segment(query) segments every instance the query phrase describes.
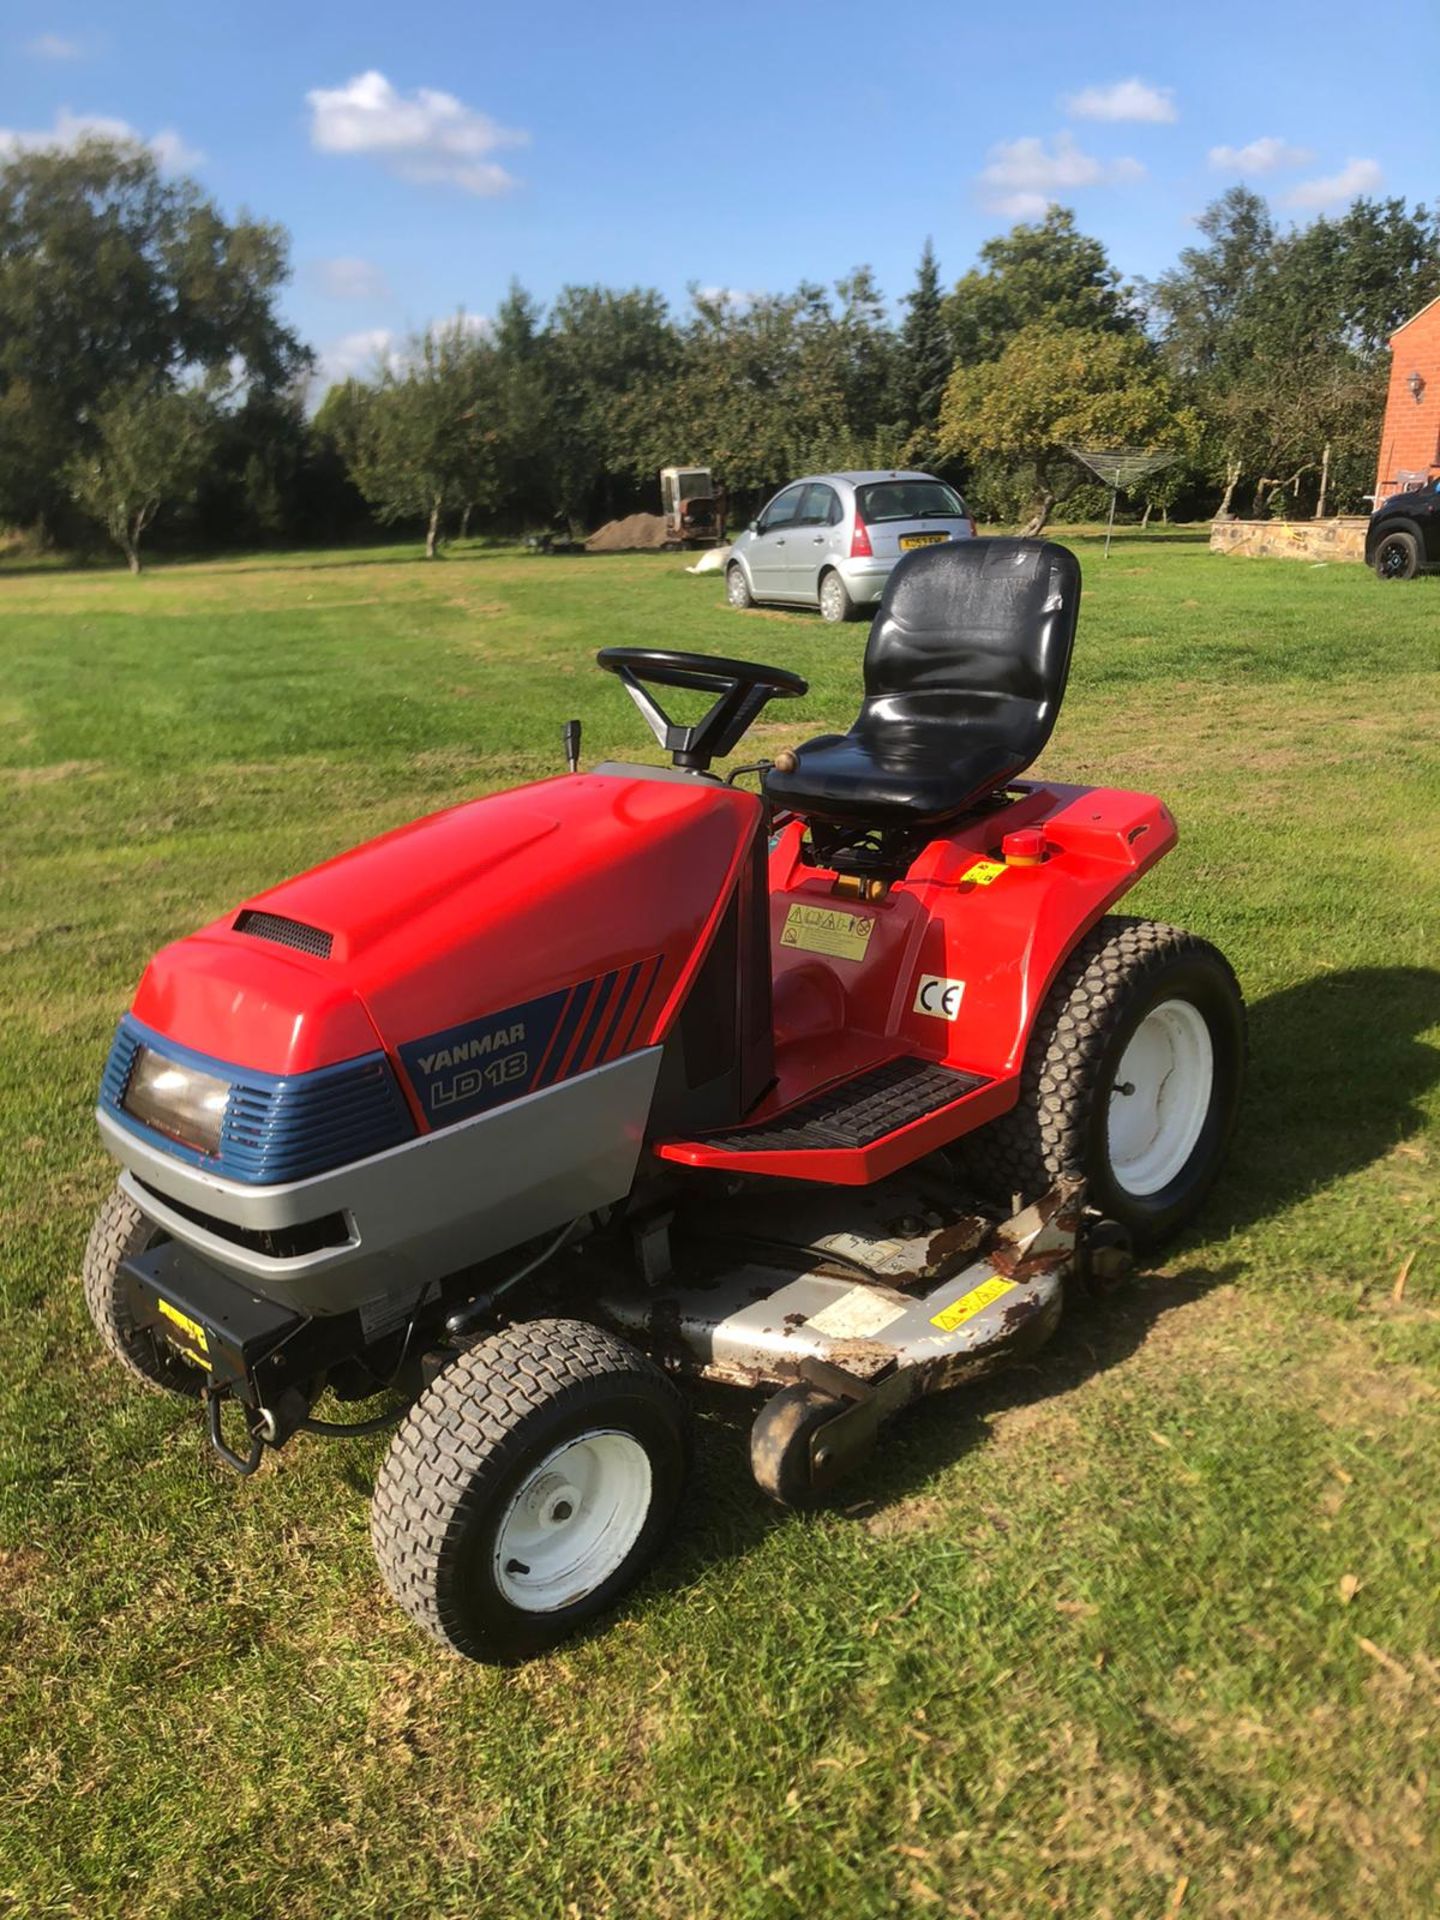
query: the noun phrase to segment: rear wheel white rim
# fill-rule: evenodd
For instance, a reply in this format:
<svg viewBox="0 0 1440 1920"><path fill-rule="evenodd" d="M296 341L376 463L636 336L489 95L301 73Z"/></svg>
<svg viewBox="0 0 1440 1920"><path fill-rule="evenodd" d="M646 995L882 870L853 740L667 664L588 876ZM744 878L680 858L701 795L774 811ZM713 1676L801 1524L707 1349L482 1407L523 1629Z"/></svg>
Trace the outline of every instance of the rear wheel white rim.
<svg viewBox="0 0 1440 1920"><path fill-rule="evenodd" d="M821 587L821 610L827 619L839 620L843 612L844 600L844 591L834 574L827 576Z"/></svg>
<svg viewBox="0 0 1440 1920"><path fill-rule="evenodd" d="M1194 1152L1210 1109L1214 1085L1214 1050L1208 1024L1191 1002L1174 998L1151 1009L1132 1036L1113 1078L1107 1125L1107 1145L1111 1174L1127 1194L1143 1198L1161 1191L1179 1176Z"/></svg>
<svg viewBox="0 0 1440 1920"><path fill-rule="evenodd" d="M576 1603L604 1584L626 1561L643 1529L652 1501L652 1472L648 1453L629 1432L595 1429L561 1444L531 1470L509 1501L494 1538L493 1569L497 1585L507 1602L528 1613L550 1613Z"/></svg>

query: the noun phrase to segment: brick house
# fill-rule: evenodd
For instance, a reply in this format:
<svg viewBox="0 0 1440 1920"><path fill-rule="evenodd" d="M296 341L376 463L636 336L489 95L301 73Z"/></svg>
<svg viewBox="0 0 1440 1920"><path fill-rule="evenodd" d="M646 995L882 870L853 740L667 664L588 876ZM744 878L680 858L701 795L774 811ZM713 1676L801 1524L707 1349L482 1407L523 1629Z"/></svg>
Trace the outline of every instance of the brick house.
<svg viewBox="0 0 1440 1920"><path fill-rule="evenodd" d="M1398 328L1391 338L1392 362L1382 431L1376 489L1377 502L1394 493L1422 484L1440 473L1440 300L1439 296Z"/></svg>

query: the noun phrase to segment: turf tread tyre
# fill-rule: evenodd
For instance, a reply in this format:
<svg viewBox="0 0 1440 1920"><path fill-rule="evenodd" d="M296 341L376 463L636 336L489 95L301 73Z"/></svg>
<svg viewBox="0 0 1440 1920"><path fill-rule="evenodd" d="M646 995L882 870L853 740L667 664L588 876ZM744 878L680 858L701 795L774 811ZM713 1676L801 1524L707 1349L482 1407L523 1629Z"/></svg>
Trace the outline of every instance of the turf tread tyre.
<svg viewBox="0 0 1440 1920"><path fill-rule="evenodd" d="M398 1604L433 1639L465 1657L503 1660L542 1650L606 1608L639 1578L669 1526L689 1455L688 1410L672 1383L648 1359L610 1332L585 1322L550 1319L513 1325L476 1343L440 1373L416 1402L395 1435L377 1478L372 1503L372 1543L384 1582ZM583 1600L554 1614L532 1615L489 1602L477 1607L474 1578L465 1580L476 1537L508 1487L562 1429L556 1414L582 1415L590 1405L601 1419L618 1394L646 1404L674 1437L679 1464L674 1485L655 1500L639 1539L618 1571Z"/></svg>
<svg viewBox="0 0 1440 1920"><path fill-rule="evenodd" d="M136 1326L117 1284L122 1261L146 1250L164 1237L117 1184L102 1203L89 1235L82 1268L84 1294L89 1315L107 1350L126 1370L133 1379L152 1389L192 1398L199 1397L206 1379L200 1368L191 1365L145 1329Z"/></svg>
<svg viewBox="0 0 1440 1920"><path fill-rule="evenodd" d="M1244 1014L1239 988L1228 962L1211 944L1182 929L1141 918L1116 915L1104 917L1077 943L1056 977L1036 1017L1023 1064L1018 1105L977 1132L967 1144L967 1170L995 1200L1007 1204L1017 1193L1025 1203L1041 1195L1063 1174L1083 1174L1090 1183L1090 1202L1123 1222L1138 1244L1154 1244L1176 1230L1193 1213L1215 1176L1234 1120L1244 1062ZM1159 997L1160 983L1184 969L1200 969L1231 1016L1233 1042L1227 1055L1223 1031L1217 1045L1217 1113L1206 1155L1181 1199L1151 1209L1109 1190L1096 1161L1103 1105L1121 1052L1116 1036L1126 1036L1127 1016Z"/></svg>

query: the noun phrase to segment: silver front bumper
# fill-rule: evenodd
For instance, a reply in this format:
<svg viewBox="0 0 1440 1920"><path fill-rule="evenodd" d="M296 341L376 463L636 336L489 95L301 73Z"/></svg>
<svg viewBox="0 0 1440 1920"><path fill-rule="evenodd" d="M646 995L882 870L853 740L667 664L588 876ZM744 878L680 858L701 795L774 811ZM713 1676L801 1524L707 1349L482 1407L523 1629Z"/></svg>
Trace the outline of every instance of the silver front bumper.
<svg viewBox="0 0 1440 1920"><path fill-rule="evenodd" d="M652 1047L512 1102L504 1107L311 1179L270 1187L245 1185L186 1164L134 1134L102 1107L96 1115L105 1146L122 1166L121 1186L150 1221L221 1269L245 1279L257 1292L308 1314L340 1313L399 1296L413 1298L433 1281L625 1197L632 1185L662 1052ZM226 1235L226 1226L250 1233L289 1229L335 1214L344 1220L345 1242L287 1258L274 1258ZM199 1224L181 1209L206 1215L215 1226Z"/></svg>

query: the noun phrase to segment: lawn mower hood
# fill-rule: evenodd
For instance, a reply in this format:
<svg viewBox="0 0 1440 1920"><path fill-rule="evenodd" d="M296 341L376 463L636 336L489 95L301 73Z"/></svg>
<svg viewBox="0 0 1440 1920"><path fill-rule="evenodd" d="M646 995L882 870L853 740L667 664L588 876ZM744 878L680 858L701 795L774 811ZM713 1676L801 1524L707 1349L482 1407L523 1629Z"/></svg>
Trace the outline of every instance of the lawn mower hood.
<svg viewBox="0 0 1440 1920"><path fill-rule="evenodd" d="M101 1088L99 1124L149 1215L224 1265L276 1281L311 1310L352 1306L369 1285L394 1284L397 1263L425 1281L625 1195L632 1181L666 1034L725 914L753 891L763 851L760 802L738 789L645 768L562 777L458 806L390 833L257 897L155 957L118 1032Z"/></svg>

